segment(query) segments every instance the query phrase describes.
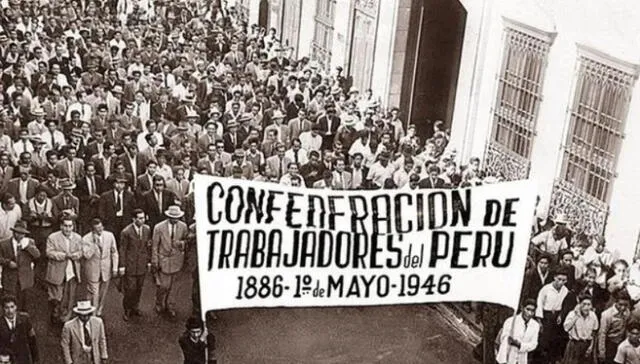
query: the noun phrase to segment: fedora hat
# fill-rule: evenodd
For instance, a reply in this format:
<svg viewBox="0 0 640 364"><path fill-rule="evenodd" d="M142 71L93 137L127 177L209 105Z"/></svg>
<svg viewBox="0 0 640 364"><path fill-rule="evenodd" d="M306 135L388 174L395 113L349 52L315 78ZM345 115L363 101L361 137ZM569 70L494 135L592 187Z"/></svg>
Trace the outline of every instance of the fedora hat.
<svg viewBox="0 0 640 364"><path fill-rule="evenodd" d="M337 85L331 88L331 94L333 95L340 94L342 91L342 89L338 86Z"/></svg>
<svg viewBox="0 0 640 364"><path fill-rule="evenodd" d="M271 118L272 120L277 119L284 119L285 115L279 110L275 110Z"/></svg>
<svg viewBox="0 0 640 364"><path fill-rule="evenodd" d="M341 116L342 122L342 124L346 126L352 126L356 124L356 121L353 115L344 114Z"/></svg>
<svg viewBox="0 0 640 364"><path fill-rule="evenodd" d="M252 114L244 113L238 118L238 122L241 123L250 121L254 118L250 115Z"/></svg>
<svg viewBox="0 0 640 364"><path fill-rule="evenodd" d="M75 307L73 308L73 312L79 315L88 315L92 314L95 310L95 306L92 306L91 301L87 300L83 300L77 302Z"/></svg>
<svg viewBox="0 0 640 364"><path fill-rule="evenodd" d="M238 149L236 149L233 155L236 157L241 158L243 158L245 156L245 152L244 149L240 148Z"/></svg>
<svg viewBox="0 0 640 364"><path fill-rule="evenodd" d="M121 94L123 93L123 89L122 86L118 85L117 85L113 87L112 92L113 93L117 93Z"/></svg>
<svg viewBox="0 0 640 364"><path fill-rule="evenodd" d="M165 215L170 218L174 218L178 219L184 216L184 212L180 209L180 207L176 205L172 205L165 211Z"/></svg>
<svg viewBox="0 0 640 364"><path fill-rule="evenodd" d="M17 233L26 234L24 235L30 234L30 232L27 228L27 223L23 220L18 220L15 224L15 226L11 228L12 231Z"/></svg>
<svg viewBox="0 0 640 364"><path fill-rule="evenodd" d="M227 126L227 128L237 127L237 122L234 120L229 120Z"/></svg>
<svg viewBox="0 0 640 364"><path fill-rule="evenodd" d="M44 116L45 114L44 110L40 107L39 107L34 110L33 109L32 115L37 117L38 116Z"/></svg>
<svg viewBox="0 0 640 364"><path fill-rule="evenodd" d="M213 116L215 114L221 115L221 112L219 108L214 106L209 111L209 116Z"/></svg>
<svg viewBox="0 0 640 364"><path fill-rule="evenodd" d="M72 181L68 179L65 179L59 182L61 183L59 184L60 188L67 190L72 190L76 188L76 185Z"/></svg>
<svg viewBox="0 0 640 364"><path fill-rule="evenodd" d="M199 117L198 113L194 110L192 109L190 109L187 111L186 118L199 118Z"/></svg>
<svg viewBox="0 0 640 364"><path fill-rule="evenodd" d="M564 213L560 213L558 214L557 214L553 221L556 224L568 224L569 222L568 218L567 217Z"/></svg>
<svg viewBox="0 0 640 364"><path fill-rule="evenodd" d="M41 137L42 136L36 135L28 137L33 144L46 144Z"/></svg>

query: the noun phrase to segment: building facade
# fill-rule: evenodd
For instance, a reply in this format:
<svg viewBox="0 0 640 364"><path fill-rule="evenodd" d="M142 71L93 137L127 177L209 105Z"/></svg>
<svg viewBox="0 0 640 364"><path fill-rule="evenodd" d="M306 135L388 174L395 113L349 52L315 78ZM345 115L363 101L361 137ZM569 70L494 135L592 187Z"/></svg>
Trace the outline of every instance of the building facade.
<svg viewBox="0 0 640 364"><path fill-rule="evenodd" d="M610 250L617 251L620 257L630 260L637 256L640 223L635 218L635 207L640 205L640 191L635 184L640 178L640 167L636 160L640 136L640 91L636 90L640 67L640 3L630 0L617 1L615 7L603 2L570 0L560 2L547 0L483 0L466 2L467 20L458 85L452 124L452 141L463 162L474 156L481 157L485 168L502 174L508 179L530 178L537 182L542 208L549 211L550 216L560 213L568 214L574 230L588 234L604 234Z"/></svg>
<svg viewBox="0 0 640 364"><path fill-rule="evenodd" d="M368 88L387 107L399 106L404 112L403 119L418 126L419 133L430 136L434 120L442 120L451 126L465 27L466 11L460 1L442 0L237 0L237 6L247 15L249 23L276 29L283 44L294 47L294 56L298 58L307 56L329 72L340 66L351 85L362 92Z"/></svg>

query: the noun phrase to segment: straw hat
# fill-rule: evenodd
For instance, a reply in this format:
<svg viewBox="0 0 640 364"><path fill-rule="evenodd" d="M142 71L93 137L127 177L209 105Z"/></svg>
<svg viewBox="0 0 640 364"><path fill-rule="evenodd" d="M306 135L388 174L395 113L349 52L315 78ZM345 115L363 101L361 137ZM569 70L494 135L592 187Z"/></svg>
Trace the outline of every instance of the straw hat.
<svg viewBox="0 0 640 364"><path fill-rule="evenodd" d="M165 215L170 218L173 218L178 219L184 216L184 212L181 210L179 206L175 205L172 206L171 206L165 211Z"/></svg>
<svg viewBox="0 0 640 364"><path fill-rule="evenodd" d="M87 300L82 300L84 301L78 301L76 305L73 309L73 312L79 315L88 315L92 314L95 310L95 306L92 306L91 301Z"/></svg>

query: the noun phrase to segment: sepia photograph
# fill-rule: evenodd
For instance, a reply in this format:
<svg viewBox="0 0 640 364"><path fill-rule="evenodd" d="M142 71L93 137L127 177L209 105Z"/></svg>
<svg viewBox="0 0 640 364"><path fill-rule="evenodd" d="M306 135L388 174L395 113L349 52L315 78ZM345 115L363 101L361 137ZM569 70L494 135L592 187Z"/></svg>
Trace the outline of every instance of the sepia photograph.
<svg viewBox="0 0 640 364"><path fill-rule="evenodd" d="M635 146L640 144L640 2L633 0L1 0L0 9L0 316L0 364L640 364L640 226L633 211L640 203L640 171Z"/></svg>

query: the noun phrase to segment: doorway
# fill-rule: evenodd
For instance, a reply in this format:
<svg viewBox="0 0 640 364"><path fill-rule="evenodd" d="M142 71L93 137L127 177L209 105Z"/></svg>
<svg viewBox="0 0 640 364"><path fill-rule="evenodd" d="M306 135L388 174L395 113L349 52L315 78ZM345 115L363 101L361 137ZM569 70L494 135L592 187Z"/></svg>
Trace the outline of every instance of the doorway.
<svg viewBox="0 0 640 364"><path fill-rule="evenodd" d="M448 130L450 129L453 114L466 20L466 11L458 0L413 0L410 19L410 29L416 29L415 33L410 31L407 42L407 56L405 60L402 92L401 97L401 109L407 112L404 116L411 124L415 124L417 133L423 141L433 135L433 123L437 120L442 120Z"/></svg>

